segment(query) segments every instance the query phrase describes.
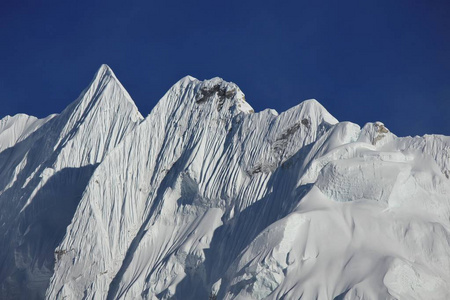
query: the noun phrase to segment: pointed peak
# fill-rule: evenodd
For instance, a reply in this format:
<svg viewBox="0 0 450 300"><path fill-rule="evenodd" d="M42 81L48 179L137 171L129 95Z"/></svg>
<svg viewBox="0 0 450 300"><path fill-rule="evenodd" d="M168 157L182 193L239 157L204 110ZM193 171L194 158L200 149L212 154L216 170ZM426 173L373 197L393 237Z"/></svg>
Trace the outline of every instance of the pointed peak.
<svg viewBox="0 0 450 300"><path fill-rule="evenodd" d="M100 72L100 70L112 72L112 69L106 64L102 64L99 69Z"/></svg>
<svg viewBox="0 0 450 300"><path fill-rule="evenodd" d="M316 120L320 123L323 121L331 125L337 124L338 120L328 112L326 108L315 99L310 99L303 101L297 105L280 114L281 115L296 115L302 117L300 118L306 117L310 120L312 118Z"/></svg>
<svg viewBox="0 0 450 300"><path fill-rule="evenodd" d="M98 86L105 86L111 84L118 86L122 93L124 94L125 98L134 103L130 96L119 80L116 76L111 68L106 64L102 64L96 73L93 79L86 89L88 92L91 88L92 89L96 92ZM112 81L110 80L113 79Z"/></svg>
<svg viewBox="0 0 450 300"><path fill-rule="evenodd" d="M182 88L187 87L189 84L194 83L199 81L195 78L189 75L187 75L179 80L172 88L178 89L176 88Z"/></svg>
<svg viewBox="0 0 450 300"><path fill-rule="evenodd" d="M94 81L97 80L101 80L105 78L115 78L113 79L117 80L117 78L111 68L106 64L102 64L96 73L94 77Z"/></svg>
<svg viewBox="0 0 450 300"><path fill-rule="evenodd" d="M338 120L328 112L328 111L320 102L315 99L309 99L302 102L303 106L309 110L313 111L317 111L322 117L324 121L330 124L334 124L338 123Z"/></svg>
<svg viewBox="0 0 450 300"><path fill-rule="evenodd" d="M306 105L316 105L322 107L323 107L320 102L315 99L309 99L305 100L301 103L304 103Z"/></svg>
<svg viewBox="0 0 450 300"><path fill-rule="evenodd" d="M189 75L187 75L180 80L181 81L186 81L188 82L197 81L199 80L194 77Z"/></svg>
<svg viewBox="0 0 450 300"><path fill-rule="evenodd" d="M318 101L315 99L308 99L303 101L299 104L306 108L311 109L316 109L322 111L328 112L324 106Z"/></svg>
<svg viewBox="0 0 450 300"><path fill-rule="evenodd" d="M81 94L78 101L90 101L98 99L94 95L104 90L105 87L111 84L119 86L122 91L125 95L125 97L131 99L127 92L115 75L111 68L106 64L102 64L95 74L93 78L85 90ZM100 90L99 87L104 87Z"/></svg>
<svg viewBox="0 0 450 300"><path fill-rule="evenodd" d="M76 119L87 112L87 110L92 110L94 106L103 105L106 107L116 107L116 111L120 107L130 105L133 111L133 115L136 115L135 119L143 119L131 97L115 75L111 68L107 64L102 64L87 87L82 92L78 98L72 104L68 106L62 114L63 115L69 114L71 117Z"/></svg>

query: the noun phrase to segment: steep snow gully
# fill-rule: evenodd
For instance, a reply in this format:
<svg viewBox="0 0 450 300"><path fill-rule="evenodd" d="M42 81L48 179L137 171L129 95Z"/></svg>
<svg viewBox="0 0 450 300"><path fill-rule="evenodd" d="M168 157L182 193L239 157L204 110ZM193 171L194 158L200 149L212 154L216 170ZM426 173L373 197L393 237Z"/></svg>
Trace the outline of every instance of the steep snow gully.
<svg viewBox="0 0 450 300"><path fill-rule="evenodd" d="M108 66L103 64L87 89L60 114L41 119L21 114L0 121L0 299L244 299L450 299L450 137L437 135L398 138L380 122L368 123L362 127L350 122L339 122L316 100L308 100L280 114L270 109L255 113L236 84L217 78L201 81L189 76L182 79L169 90L146 118L142 117L131 98Z"/></svg>

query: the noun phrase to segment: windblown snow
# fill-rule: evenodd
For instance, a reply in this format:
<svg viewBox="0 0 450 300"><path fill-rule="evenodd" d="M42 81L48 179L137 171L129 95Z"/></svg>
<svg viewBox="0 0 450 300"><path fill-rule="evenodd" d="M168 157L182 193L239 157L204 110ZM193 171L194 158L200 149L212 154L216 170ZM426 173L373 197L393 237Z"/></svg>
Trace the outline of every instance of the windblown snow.
<svg viewBox="0 0 450 300"><path fill-rule="evenodd" d="M189 76L180 80L166 93L146 118L142 117L131 98L108 66L103 65L87 89L60 114L41 119L21 114L0 121L0 299L380 299L450 299L450 136L397 137L381 122L368 123L362 127L350 122L338 122L317 100L308 100L280 114L270 109L255 113L236 84L217 78L201 81Z"/></svg>

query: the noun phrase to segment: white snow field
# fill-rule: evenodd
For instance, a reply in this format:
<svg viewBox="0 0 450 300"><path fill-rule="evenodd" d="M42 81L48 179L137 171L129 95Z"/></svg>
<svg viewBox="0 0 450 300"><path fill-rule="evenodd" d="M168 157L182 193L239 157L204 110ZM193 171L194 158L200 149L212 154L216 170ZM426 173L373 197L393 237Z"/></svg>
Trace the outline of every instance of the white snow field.
<svg viewBox="0 0 450 300"><path fill-rule="evenodd" d="M433 135L399 138L392 133L380 122L368 123L362 128L350 122L338 122L317 100L308 100L280 114L270 109L255 113L236 84L217 78L201 81L189 76L182 79L169 90L146 118L142 117L132 100L108 66L103 65L87 89L61 113L40 120L26 115L6 116L0 123L0 299L346 299L450 299L450 137Z"/></svg>

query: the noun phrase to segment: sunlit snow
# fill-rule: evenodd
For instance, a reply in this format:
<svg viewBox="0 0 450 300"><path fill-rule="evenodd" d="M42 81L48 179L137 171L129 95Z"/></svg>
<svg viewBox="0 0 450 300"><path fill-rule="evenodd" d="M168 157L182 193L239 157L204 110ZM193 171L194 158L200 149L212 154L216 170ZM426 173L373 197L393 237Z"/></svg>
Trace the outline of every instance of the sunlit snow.
<svg viewBox="0 0 450 300"><path fill-rule="evenodd" d="M146 118L142 117L128 94L108 66L103 65L87 89L60 114L40 120L24 114L0 119L0 259L0 299L209 299L359 299L450 299L450 138L438 135L419 137L397 137L381 122L368 123L362 127L350 122L338 122L317 100L308 100L280 114L270 109L255 113L237 85L218 78L201 81L189 76L182 79L167 92Z"/></svg>

